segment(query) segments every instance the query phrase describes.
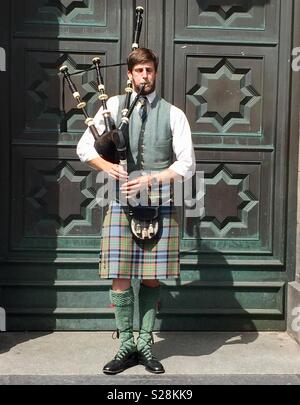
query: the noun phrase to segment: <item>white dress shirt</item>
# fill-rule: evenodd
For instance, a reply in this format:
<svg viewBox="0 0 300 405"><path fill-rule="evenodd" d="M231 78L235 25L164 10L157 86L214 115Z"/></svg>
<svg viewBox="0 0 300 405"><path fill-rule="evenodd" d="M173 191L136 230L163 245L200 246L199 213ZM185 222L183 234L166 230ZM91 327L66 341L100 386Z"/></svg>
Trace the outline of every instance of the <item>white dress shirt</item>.
<svg viewBox="0 0 300 405"><path fill-rule="evenodd" d="M176 159L169 169L184 177L189 178L195 173L195 157L190 128L188 121L183 111L173 105L172 104L170 111L170 123L173 139L173 149ZM97 152L94 147L94 138L89 129L87 129L80 140L77 147L77 154L82 162L88 162L99 157ZM111 113L113 119L116 123L119 107L119 98L115 96L106 101L108 109ZM103 109L101 106L94 119L94 123L100 135L103 133L105 129L104 121L102 113ZM152 104L156 96L156 92L147 95L149 103ZM140 104L139 102L136 108L140 108ZM137 95L134 91L133 98Z"/></svg>

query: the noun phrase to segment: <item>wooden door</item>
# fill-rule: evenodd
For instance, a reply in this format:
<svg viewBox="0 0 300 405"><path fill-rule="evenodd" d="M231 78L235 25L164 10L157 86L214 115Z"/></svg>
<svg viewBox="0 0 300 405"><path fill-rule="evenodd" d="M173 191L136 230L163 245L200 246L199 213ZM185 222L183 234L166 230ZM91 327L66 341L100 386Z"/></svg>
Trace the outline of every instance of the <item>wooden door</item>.
<svg viewBox="0 0 300 405"><path fill-rule="evenodd" d="M285 329L285 285L294 265L288 241L293 237L293 212L289 212L289 192L292 196L297 186L287 164L298 150L289 150L290 143L298 134L289 130L298 126L290 122L290 60L293 32L293 1L267 0L238 1L228 0L144 0L139 2L145 9L145 21L141 43L157 51L161 59L159 90L165 98L185 111L191 125L197 161L197 170L205 173L205 215L201 218L187 218L182 208L181 257L182 280L164 282L156 328L163 330L279 330ZM7 117L3 124L2 142L8 153L3 163L7 171L6 185L7 193L2 202L4 217L1 273L2 302L8 313L8 329L13 330L108 330L114 328L113 313L109 301L110 282L99 281L97 273L102 217L102 212L94 201L97 190L95 173L79 162L75 152L77 143L84 129L83 119L75 108L71 96L67 95L64 115L62 105L62 82L57 73L59 66L66 63L73 72L88 68L93 57L99 55L104 63L124 62L130 49L136 2L125 0L27 0L22 2L13 1L3 9L12 21L7 42L10 48L11 69L7 76L10 103L4 107ZM83 73L75 79L92 115L99 107L93 73ZM109 94L114 95L124 90L126 69L114 68L104 73ZM294 96L293 105L300 101Z"/></svg>

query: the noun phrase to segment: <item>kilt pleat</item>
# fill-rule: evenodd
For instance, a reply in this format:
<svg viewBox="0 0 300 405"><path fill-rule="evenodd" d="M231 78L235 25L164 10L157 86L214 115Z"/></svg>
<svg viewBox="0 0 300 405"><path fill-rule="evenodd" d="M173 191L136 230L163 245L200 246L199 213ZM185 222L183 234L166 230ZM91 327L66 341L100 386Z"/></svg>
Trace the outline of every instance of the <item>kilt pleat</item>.
<svg viewBox="0 0 300 405"><path fill-rule="evenodd" d="M160 279L175 278L179 277L180 272L179 257L179 228L176 208L171 206L165 206L161 207L161 219L162 225L161 230L157 238L151 241L137 241L133 236L129 227L129 221L124 209L119 203L114 201L110 205L106 213L103 224L101 245L100 250L99 274L101 279L113 279L117 278L132 279Z"/></svg>

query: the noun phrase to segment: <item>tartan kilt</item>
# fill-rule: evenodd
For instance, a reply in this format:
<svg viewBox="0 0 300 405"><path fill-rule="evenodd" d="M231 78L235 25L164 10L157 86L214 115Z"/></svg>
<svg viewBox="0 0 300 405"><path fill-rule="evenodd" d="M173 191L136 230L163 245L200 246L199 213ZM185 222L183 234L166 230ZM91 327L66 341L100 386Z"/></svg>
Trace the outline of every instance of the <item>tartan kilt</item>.
<svg viewBox="0 0 300 405"><path fill-rule="evenodd" d="M157 238L150 241L137 241L132 234L129 225L129 221L123 207L117 202L112 201L106 213L103 224L100 254L99 275L101 279L114 279L118 278L131 279L157 279L178 278L180 274L179 253L179 228L176 207L172 206L161 206L161 221L162 225L161 230Z"/></svg>

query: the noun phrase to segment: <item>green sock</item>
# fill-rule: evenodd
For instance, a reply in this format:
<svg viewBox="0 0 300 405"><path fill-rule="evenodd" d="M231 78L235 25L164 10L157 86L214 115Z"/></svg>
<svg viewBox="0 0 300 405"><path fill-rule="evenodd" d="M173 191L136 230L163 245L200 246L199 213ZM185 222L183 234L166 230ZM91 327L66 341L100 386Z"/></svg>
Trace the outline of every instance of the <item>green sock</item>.
<svg viewBox="0 0 300 405"><path fill-rule="evenodd" d="M159 296L160 291L160 287L151 288L146 286L142 284L140 288L139 301L140 323L140 331L139 336L137 342L137 349L143 352L151 350L152 340L152 333L154 326L157 310L157 304Z"/></svg>
<svg viewBox="0 0 300 405"><path fill-rule="evenodd" d="M123 357L126 353L131 352L136 350L136 347L134 339L133 330L134 301L133 288L120 292L118 292L111 290L110 295L111 302L115 307L115 313L116 325L119 332L120 340L121 345L118 353L116 357L119 358Z"/></svg>

